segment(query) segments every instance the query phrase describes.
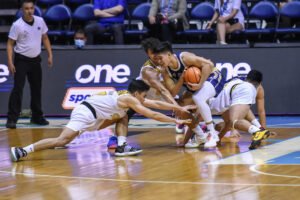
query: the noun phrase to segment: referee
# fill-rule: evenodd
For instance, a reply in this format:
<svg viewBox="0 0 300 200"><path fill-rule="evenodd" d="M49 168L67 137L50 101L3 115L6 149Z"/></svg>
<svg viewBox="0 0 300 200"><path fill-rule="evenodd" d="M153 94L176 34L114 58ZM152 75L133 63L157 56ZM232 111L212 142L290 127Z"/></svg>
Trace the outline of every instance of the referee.
<svg viewBox="0 0 300 200"><path fill-rule="evenodd" d="M53 62L51 45L47 35L48 29L44 21L41 17L34 16L34 4L32 0L23 0L22 7L23 16L13 23L9 33L7 45L8 64L10 72L14 77L14 85L9 99L8 112L8 116L6 126L8 128L16 128L16 124L20 113L24 86L26 78L27 77L30 86L31 94L31 106L32 114L31 123L42 125L47 125L50 123L44 118L43 114L41 102L42 74L40 52L41 54L41 40L48 53L48 64L50 68ZM14 62L13 59L13 51L14 53Z"/></svg>

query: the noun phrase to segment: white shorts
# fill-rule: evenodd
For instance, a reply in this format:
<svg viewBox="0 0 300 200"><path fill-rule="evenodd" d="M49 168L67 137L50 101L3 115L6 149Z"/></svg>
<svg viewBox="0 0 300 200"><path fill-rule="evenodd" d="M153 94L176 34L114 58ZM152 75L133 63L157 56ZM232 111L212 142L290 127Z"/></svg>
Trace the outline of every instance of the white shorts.
<svg viewBox="0 0 300 200"><path fill-rule="evenodd" d="M248 105L255 104L256 97L257 91L256 93L256 88L251 84L247 82L241 82L237 81L237 82L232 81L229 86L226 86L216 98L213 98L209 100L209 105L213 114L221 114L228 110L231 106L236 105ZM235 84L239 84L235 86L230 95L230 92L232 88Z"/></svg>
<svg viewBox="0 0 300 200"><path fill-rule="evenodd" d="M98 128L103 120L95 119L95 118L90 110L84 105L77 105L73 110L71 114L70 120L66 126L66 127L71 129L74 131L90 131L98 129Z"/></svg>

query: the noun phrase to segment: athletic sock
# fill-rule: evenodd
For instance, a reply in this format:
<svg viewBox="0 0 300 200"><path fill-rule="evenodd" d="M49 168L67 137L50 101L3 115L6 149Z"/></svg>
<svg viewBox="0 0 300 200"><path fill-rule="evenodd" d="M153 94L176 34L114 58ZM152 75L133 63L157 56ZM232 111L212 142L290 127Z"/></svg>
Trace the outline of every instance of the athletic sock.
<svg viewBox="0 0 300 200"><path fill-rule="evenodd" d="M214 126L215 125L211 122L212 123L207 124L206 123L207 127L208 130L213 132L214 134L216 132Z"/></svg>
<svg viewBox="0 0 300 200"><path fill-rule="evenodd" d="M204 137L205 135L203 131L199 125L198 125L193 129L192 129L194 133L201 137Z"/></svg>
<svg viewBox="0 0 300 200"><path fill-rule="evenodd" d="M34 152L34 145L32 144L29 145L23 148L27 153L28 154Z"/></svg>
<svg viewBox="0 0 300 200"><path fill-rule="evenodd" d="M261 130L257 127L253 125L251 125L248 130L249 133L252 134L258 131L259 131Z"/></svg>
<svg viewBox="0 0 300 200"><path fill-rule="evenodd" d="M118 146L122 146L126 141L127 140L126 136L118 136Z"/></svg>
<svg viewBox="0 0 300 200"><path fill-rule="evenodd" d="M257 119L253 119L251 122L251 124L252 124L257 127L260 128L262 127L258 120Z"/></svg>

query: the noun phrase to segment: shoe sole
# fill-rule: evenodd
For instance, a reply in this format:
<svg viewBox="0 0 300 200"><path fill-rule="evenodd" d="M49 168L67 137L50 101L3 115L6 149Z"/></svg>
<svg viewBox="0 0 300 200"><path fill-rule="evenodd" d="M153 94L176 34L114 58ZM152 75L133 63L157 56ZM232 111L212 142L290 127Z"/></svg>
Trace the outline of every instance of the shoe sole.
<svg viewBox="0 0 300 200"><path fill-rule="evenodd" d="M11 151L10 154L11 161L16 162L19 160L15 157L14 151L15 153L15 147L12 147L10 151Z"/></svg>
<svg viewBox="0 0 300 200"><path fill-rule="evenodd" d="M193 148L197 148L201 145L199 144L200 145L195 146L197 145L193 146L183 146L188 149Z"/></svg>
<svg viewBox="0 0 300 200"><path fill-rule="evenodd" d="M250 146L249 147L250 150L254 150L255 149L261 145L261 141L266 139L270 136L270 132L268 131L267 131L262 138L263 139L252 141Z"/></svg>
<svg viewBox="0 0 300 200"><path fill-rule="evenodd" d="M143 152L143 150L139 150L134 152L118 153L116 151L115 156L121 157L126 156L131 156L139 154L142 152Z"/></svg>

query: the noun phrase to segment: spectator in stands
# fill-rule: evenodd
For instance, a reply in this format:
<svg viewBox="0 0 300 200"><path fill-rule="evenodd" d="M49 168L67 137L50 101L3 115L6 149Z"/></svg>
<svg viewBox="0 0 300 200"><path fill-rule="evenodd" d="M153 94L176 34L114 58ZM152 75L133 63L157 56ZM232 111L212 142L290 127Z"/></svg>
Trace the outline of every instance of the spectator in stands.
<svg viewBox="0 0 300 200"><path fill-rule="evenodd" d="M185 14L187 9L187 5L186 0L152 0L151 8L149 14L148 19L149 17L149 22L150 36L158 38L163 41L167 41L172 42L176 32L184 29L188 29L189 25Z"/></svg>
<svg viewBox="0 0 300 200"><path fill-rule="evenodd" d="M74 43L76 48L78 49L82 49L84 47L87 40L86 34L85 34L84 30L80 29L79 29L75 32L74 39Z"/></svg>
<svg viewBox="0 0 300 200"><path fill-rule="evenodd" d="M99 18L98 22L90 24L85 27L85 31L87 35L87 44L93 44L94 42L94 35L97 34L102 34L106 32L112 32L114 36L115 44L122 44L124 43L123 34L124 20L125 14L126 0L94 0L94 15Z"/></svg>
<svg viewBox="0 0 300 200"><path fill-rule="evenodd" d="M22 3L23 16L13 23L9 33L7 44L8 65L10 72L14 77L14 85L9 100L8 116L6 126L8 128L16 128L16 124L21 110L22 96L26 78L28 79L31 91L31 109L32 113L31 122L40 125L47 125L50 123L43 117L41 97L42 99L42 76L41 59L40 55L41 51L41 40L48 54L48 65L52 66L53 59L52 54L51 45L47 35L48 28L42 17L34 16L34 4L32 0L24 0ZM13 59L13 51L14 53L14 62Z"/></svg>
<svg viewBox="0 0 300 200"><path fill-rule="evenodd" d="M215 6L214 4L215 12L211 20L207 25L207 29L211 29L211 28L215 21L217 22L217 43L222 45L226 45L226 33L231 33L234 31L239 30L243 30L244 28L244 17L242 12L240 8L241 6L241 0L215 0Z"/></svg>

